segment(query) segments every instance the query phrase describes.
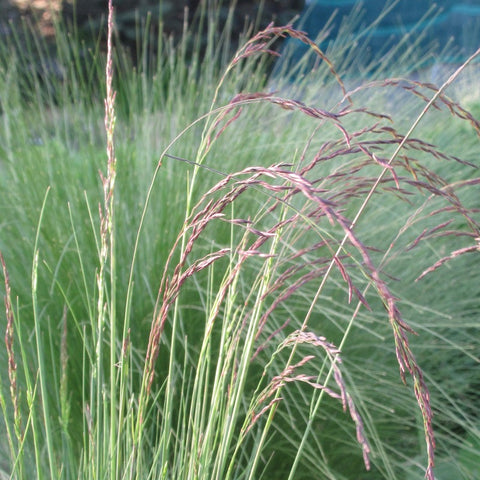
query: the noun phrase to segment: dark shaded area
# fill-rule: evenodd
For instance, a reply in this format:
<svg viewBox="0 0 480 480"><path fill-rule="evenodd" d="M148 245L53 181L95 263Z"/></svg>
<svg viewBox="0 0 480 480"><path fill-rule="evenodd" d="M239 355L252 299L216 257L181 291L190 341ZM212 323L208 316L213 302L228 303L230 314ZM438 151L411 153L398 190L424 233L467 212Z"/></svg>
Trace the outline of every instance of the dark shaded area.
<svg viewBox="0 0 480 480"><path fill-rule="evenodd" d="M202 6L211 12L215 12L221 20L227 20L231 0L189 0L171 1L145 0L141 1L125 0L119 0L114 3L117 26L127 40L134 41L139 18L144 20L149 14L153 24L163 22L165 32L176 36L181 35L185 19L190 20ZM246 21L248 22L257 21L261 27L265 26L271 21L278 23L286 23L302 10L305 4L305 0L237 0L235 8L233 25L234 33L240 33ZM75 19L76 23L82 28L89 24L94 25L98 24L98 18L105 14L105 0L89 0L73 4L69 2L63 2L63 16L71 21ZM219 23L220 28L225 23Z"/></svg>
<svg viewBox="0 0 480 480"><path fill-rule="evenodd" d="M158 25L162 23L163 33L176 39L181 37L186 24L195 27L200 11L218 17L218 28L223 28L228 17L231 4L231 0L114 0L116 28L122 43L134 53L137 49L139 31L146 23L150 23L152 39L158 31ZM47 39L55 35L55 19L63 19L70 28L75 28L82 38L95 38L105 33L107 0L84 0L80 1L70 0L0 0L0 38L4 40L11 34L11 30L20 24L25 18ZM305 0L237 0L232 23L232 39L236 40L248 25L254 25L256 29L263 28L272 21L278 24L286 24L302 11L305 5ZM207 43L205 38L202 43Z"/></svg>
<svg viewBox="0 0 480 480"><path fill-rule="evenodd" d="M229 16L233 15L231 22L230 37L232 44L232 55L237 47L240 36L249 26L256 30L264 28L272 21L279 25L288 23L304 9L305 0L237 0L233 12L231 8L232 0L194 0L172 1L145 0L141 1L121 0L115 2L115 21L120 40L130 51L134 62L138 49L139 31L148 23L151 42L150 46L155 51L155 43L158 36L158 26L162 24L162 33L176 41L180 40L186 26L195 32L201 30L198 39L200 44L190 45L190 49L203 52L208 42L208 22L205 17L217 19L218 28L223 29L227 23ZM104 31L105 0L91 0L74 4L64 2L62 15L68 24L76 24L80 32L95 36Z"/></svg>

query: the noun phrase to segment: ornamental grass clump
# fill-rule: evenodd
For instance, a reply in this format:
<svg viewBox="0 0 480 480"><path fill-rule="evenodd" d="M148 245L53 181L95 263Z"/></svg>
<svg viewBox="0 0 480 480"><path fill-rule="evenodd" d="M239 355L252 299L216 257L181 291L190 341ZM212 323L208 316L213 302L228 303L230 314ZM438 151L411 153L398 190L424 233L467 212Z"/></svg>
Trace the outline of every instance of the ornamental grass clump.
<svg viewBox="0 0 480 480"><path fill-rule="evenodd" d="M442 308L449 289L439 286L459 262L458 286L479 277L468 265L478 261L480 231L475 158L439 147L429 138L431 118L461 123L477 146L480 122L445 91L478 55L478 51L438 88L429 83L397 78L367 82L350 90L324 52L298 29L270 25L244 44L208 91L211 101L198 100L204 113L167 137L173 139L154 162L128 150L134 141L150 152L159 142L143 145L153 126L176 125L174 109L157 124L152 110L117 112L114 85L113 6L109 1L105 96L106 170L92 183L88 172L78 169L80 179L88 183L82 199L76 197L73 183L68 185L65 203L52 165L62 162L46 144L49 185L44 191L36 229L31 241L33 248L29 303L20 295L16 303L12 293L22 278L11 275L13 236L4 228L1 243L6 305L5 366L0 392L9 452L7 471L11 477L140 479L367 478L434 478L435 467L456 448L455 475L472 475L469 444L475 439L475 415L467 409L471 387L443 386L446 373L431 361L433 350L443 348L450 358L463 356L457 371L480 362L477 355L461 337L452 312L462 312L474 331L475 291L453 308ZM262 55L275 54L270 42L288 36L307 44L318 57L318 69L299 85L272 91L244 79ZM51 213L67 212L69 231L64 237L49 230ZM155 86L134 76L123 79L140 97L155 92ZM394 111L368 100L387 91ZM314 79L329 77L325 99ZM194 99L182 83L180 90L186 101ZM172 106L174 101L157 96L155 101ZM408 116L395 117L402 108L408 108Z"/></svg>

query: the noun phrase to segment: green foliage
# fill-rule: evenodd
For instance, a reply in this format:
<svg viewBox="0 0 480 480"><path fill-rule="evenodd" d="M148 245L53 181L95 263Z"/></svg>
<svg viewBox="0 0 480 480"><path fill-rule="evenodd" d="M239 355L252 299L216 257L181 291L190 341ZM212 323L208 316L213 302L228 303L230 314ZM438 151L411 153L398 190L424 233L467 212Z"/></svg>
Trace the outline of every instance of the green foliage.
<svg viewBox="0 0 480 480"><path fill-rule="evenodd" d="M345 86L328 58L292 27L270 27L246 42L229 62L222 47L229 28L218 36L212 28L205 58L196 51L186 59L186 47L194 37L189 31L177 49L164 39L156 61L146 55L135 70L119 45L105 56L99 48L87 52L58 25L58 63L65 66L63 77L35 75L30 67L36 58L44 72L51 63L44 45L30 36L23 54L16 45L1 46L0 233L6 314L1 319L7 345L0 355L0 402L4 415L1 468L13 478L156 478L249 479L253 478L408 479L432 477L433 433L436 441L437 479L478 477L478 282L478 180L475 168L480 123L459 105L466 91L458 88L452 99L445 94L453 78L440 89L414 81L360 79L361 87ZM266 82L264 57L272 41L285 34L307 43L319 60L319 67L293 85L276 77L274 94Z"/></svg>

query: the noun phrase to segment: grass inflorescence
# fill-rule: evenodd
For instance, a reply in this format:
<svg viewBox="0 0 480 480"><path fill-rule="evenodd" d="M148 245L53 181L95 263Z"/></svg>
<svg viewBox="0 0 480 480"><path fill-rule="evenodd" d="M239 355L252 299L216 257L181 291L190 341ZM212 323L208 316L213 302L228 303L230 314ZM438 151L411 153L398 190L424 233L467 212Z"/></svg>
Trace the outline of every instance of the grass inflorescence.
<svg viewBox="0 0 480 480"><path fill-rule="evenodd" d="M328 55L294 26L270 26L248 39L229 62L221 47L213 24L206 50L186 56L185 49L193 37L187 29L177 47L160 37L157 62L140 51L135 69L115 41L113 7L109 1L107 52L84 50L75 38L59 37L60 52L76 61L64 76L44 79L28 74L34 51L19 57L17 44L1 50L0 97L3 127L0 142L2 181L0 245L5 301L5 345L0 390L4 436L1 469L12 478L208 479L299 478L358 479L477 478L479 427L475 405L478 400L478 257L480 233L476 152L480 125L474 114L476 97L462 105L464 90L453 88L477 57L476 53L440 85L396 76L347 82L335 67L335 48ZM317 60L315 68L292 85L282 75L267 83L265 56L278 55L270 43L286 36L308 45ZM103 116L97 93L105 95ZM22 96L23 84L36 95ZM44 51L38 40L29 46ZM41 65L51 64L40 54Z"/></svg>

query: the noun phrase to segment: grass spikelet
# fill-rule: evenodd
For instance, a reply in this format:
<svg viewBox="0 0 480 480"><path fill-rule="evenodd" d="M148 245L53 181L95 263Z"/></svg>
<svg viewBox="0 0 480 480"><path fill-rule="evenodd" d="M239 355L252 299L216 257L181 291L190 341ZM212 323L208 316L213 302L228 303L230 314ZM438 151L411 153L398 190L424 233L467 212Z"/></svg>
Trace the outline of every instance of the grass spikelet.
<svg viewBox="0 0 480 480"><path fill-rule="evenodd" d="M6 347L8 366L8 371L10 398L13 406L13 420L14 432L11 431L8 420L7 423L7 436L12 460L16 461L16 452L22 449L18 447L22 444L24 434L22 426L22 418L20 408L20 393L17 384L17 366L14 349L14 315L11 297L11 290L10 281L6 264L2 254L0 251L0 263L2 264L5 286L5 296L4 300L5 304L6 324L5 336L4 338ZM5 418L7 418L7 409L5 400L3 396L3 391L0 390L2 408ZM22 463L20 459L20 469ZM16 436L14 441L13 434Z"/></svg>

